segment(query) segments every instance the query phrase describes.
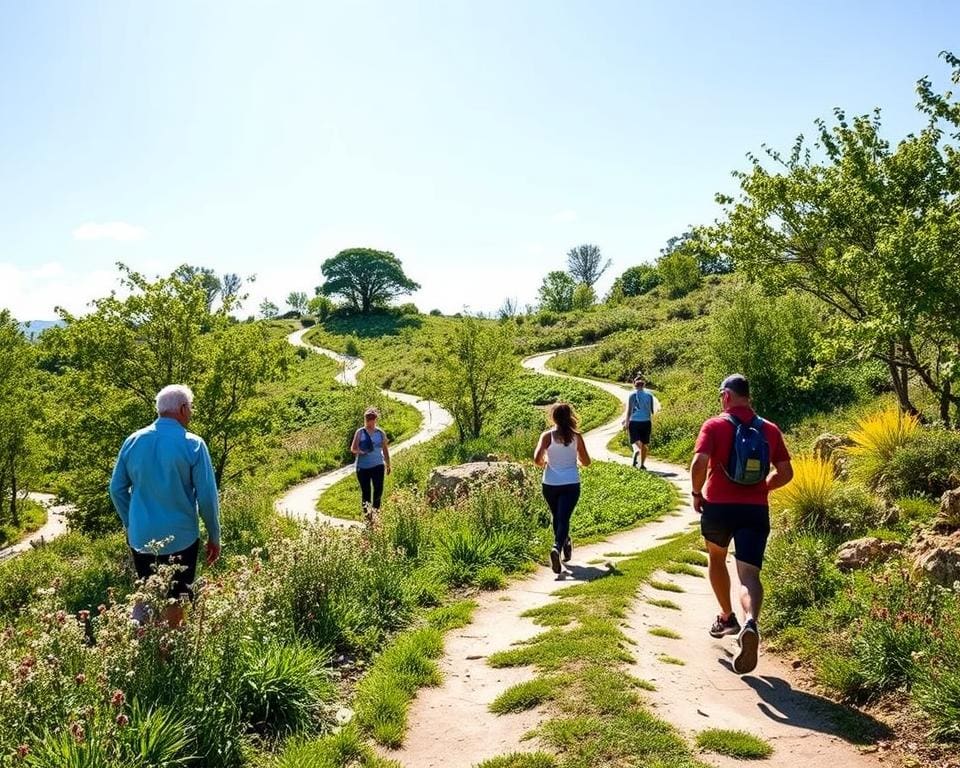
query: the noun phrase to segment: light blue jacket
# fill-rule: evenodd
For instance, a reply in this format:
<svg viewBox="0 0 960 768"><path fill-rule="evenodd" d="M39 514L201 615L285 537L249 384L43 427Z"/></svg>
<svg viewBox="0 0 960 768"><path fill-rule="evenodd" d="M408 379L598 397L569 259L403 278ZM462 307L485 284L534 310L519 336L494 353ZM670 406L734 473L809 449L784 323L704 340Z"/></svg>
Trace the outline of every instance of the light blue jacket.
<svg viewBox="0 0 960 768"><path fill-rule="evenodd" d="M204 522L210 542L220 544L219 504L215 477L209 452L205 443L200 437L189 432L175 419L160 416L153 424L130 435L120 449L110 484L110 495L125 529L130 547L141 552L153 551L146 545L174 537L157 551L162 554L178 552L192 545L199 537L198 511Z"/></svg>

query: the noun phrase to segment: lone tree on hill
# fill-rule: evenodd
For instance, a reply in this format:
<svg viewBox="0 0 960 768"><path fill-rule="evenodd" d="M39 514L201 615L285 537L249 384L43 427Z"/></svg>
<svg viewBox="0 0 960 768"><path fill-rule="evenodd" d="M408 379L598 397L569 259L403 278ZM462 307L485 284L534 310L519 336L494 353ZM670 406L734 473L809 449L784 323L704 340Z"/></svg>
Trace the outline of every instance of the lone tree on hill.
<svg viewBox="0 0 960 768"><path fill-rule="evenodd" d="M401 263L393 253L366 248L345 249L322 263L321 270L326 282L316 289L318 295L340 295L355 309L365 314L396 297L419 289L420 285L408 277L403 271Z"/></svg>
<svg viewBox="0 0 960 768"><path fill-rule="evenodd" d="M597 245L589 244L583 244L571 249L568 253L568 271L576 283L582 283L592 287L612 263L610 259L603 263L600 249Z"/></svg>
<svg viewBox="0 0 960 768"><path fill-rule="evenodd" d="M547 273L539 290L539 301L540 309L556 312L566 312L573 309L573 297L577 284L571 276L564 272L558 270Z"/></svg>
<svg viewBox="0 0 960 768"><path fill-rule="evenodd" d="M301 315L306 313L308 304L308 298L305 292L295 292L290 293L287 298L287 304L292 310L301 314Z"/></svg>

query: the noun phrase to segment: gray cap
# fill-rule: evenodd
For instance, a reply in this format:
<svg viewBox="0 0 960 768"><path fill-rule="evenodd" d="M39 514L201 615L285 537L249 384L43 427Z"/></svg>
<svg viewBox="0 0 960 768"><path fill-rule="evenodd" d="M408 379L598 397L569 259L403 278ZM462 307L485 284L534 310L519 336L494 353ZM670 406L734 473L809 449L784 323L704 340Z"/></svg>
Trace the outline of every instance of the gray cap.
<svg viewBox="0 0 960 768"><path fill-rule="evenodd" d="M750 397L750 392L749 383L746 377L738 373L730 375L724 379L720 387L721 392L726 389L742 397Z"/></svg>

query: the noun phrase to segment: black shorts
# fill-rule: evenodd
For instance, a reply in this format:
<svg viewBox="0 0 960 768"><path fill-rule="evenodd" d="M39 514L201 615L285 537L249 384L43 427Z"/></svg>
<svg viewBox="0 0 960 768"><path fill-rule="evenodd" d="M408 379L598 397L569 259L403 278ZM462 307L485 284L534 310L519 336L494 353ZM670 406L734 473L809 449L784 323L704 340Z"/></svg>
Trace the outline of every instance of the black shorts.
<svg viewBox="0 0 960 768"><path fill-rule="evenodd" d="M651 436L652 426L652 421L632 421L628 422L630 442L633 444L640 442L645 445L649 445Z"/></svg>
<svg viewBox="0 0 960 768"><path fill-rule="evenodd" d="M709 542L726 549L733 538L735 544L735 558L761 569L770 528L769 507L764 505L736 504L718 504L702 501L701 531L704 538Z"/></svg>
<svg viewBox="0 0 960 768"><path fill-rule="evenodd" d="M185 549L174 553L156 555L151 553L142 553L131 549L135 569L139 579L146 579L157 572L158 566L176 564L182 566L174 576L167 596L178 600L183 594L193 600L192 585L195 581L199 548L199 539Z"/></svg>

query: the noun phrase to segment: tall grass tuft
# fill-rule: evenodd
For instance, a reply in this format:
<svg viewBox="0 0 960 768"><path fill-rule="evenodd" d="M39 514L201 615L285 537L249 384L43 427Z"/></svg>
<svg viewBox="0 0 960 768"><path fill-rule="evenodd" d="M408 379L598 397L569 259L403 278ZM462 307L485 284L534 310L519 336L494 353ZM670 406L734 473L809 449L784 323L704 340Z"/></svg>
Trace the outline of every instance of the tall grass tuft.
<svg viewBox="0 0 960 768"><path fill-rule="evenodd" d="M860 419L856 429L848 435L856 444L848 451L855 459L852 469L852 474L873 490L882 486L886 479L888 466L898 449L907 443L919 431L919 420L910 414L905 414L896 408L889 408Z"/></svg>
<svg viewBox="0 0 960 768"><path fill-rule="evenodd" d="M787 511L794 527L807 530L817 530L822 529L829 513L835 482L833 469L830 464L811 457L802 457L794 461L794 478L789 484L775 491L771 500L775 507Z"/></svg>

